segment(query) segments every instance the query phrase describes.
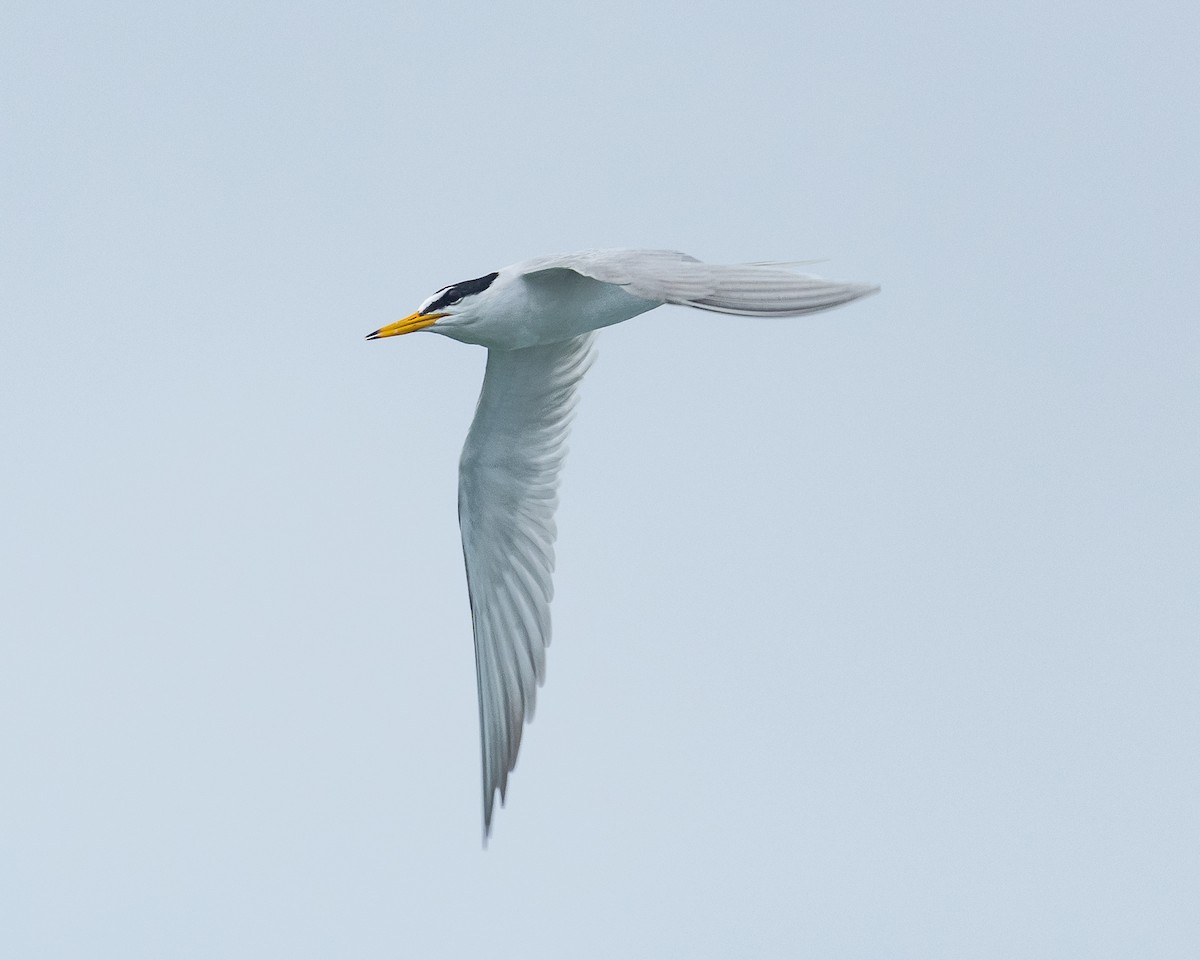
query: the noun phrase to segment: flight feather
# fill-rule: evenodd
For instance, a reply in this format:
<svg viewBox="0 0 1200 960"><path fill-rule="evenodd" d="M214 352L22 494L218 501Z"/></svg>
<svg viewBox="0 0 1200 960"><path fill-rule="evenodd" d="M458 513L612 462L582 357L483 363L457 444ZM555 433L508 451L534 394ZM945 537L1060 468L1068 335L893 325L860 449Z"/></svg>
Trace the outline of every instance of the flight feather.
<svg viewBox="0 0 1200 960"><path fill-rule="evenodd" d="M558 480L579 383L592 360L594 334L589 333L561 342L518 350L490 350L480 398L460 461L459 513L474 633L482 747L484 835L489 833L496 792L504 799L508 774L515 765L524 723L533 716L537 687L544 680L545 650L551 639L550 615Z"/></svg>

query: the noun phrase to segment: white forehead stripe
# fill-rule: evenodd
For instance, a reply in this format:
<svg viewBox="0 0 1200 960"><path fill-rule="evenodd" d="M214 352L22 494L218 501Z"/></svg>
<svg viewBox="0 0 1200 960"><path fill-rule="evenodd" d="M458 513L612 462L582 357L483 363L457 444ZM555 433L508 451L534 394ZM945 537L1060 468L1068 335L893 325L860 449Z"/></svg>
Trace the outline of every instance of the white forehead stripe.
<svg viewBox="0 0 1200 960"><path fill-rule="evenodd" d="M421 314L425 313L431 304L441 297L452 285L447 285L437 291L422 302L417 312Z"/></svg>

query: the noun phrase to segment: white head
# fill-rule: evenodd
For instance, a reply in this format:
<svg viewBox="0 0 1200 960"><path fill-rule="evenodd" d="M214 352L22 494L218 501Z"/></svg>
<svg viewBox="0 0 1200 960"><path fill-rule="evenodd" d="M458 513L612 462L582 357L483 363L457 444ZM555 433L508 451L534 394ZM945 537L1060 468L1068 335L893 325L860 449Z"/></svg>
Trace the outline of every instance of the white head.
<svg viewBox="0 0 1200 960"><path fill-rule="evenodd" d="M403 319L379 329L368 335L367 339L371 340L400 335L428 328L452 336L451 330L469 323L474 319L474 308L479 305L481 297L492 285L500 273L494 272L481 277L456 283L442 288L426 299L414 313Z"/></svg>

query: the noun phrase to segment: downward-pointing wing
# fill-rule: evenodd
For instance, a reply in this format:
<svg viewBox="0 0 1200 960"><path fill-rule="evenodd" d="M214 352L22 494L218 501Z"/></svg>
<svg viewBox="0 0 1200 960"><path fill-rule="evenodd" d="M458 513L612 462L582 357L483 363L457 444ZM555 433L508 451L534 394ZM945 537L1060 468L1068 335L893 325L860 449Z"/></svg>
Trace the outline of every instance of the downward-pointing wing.
<svg viewBox="0 0 1200 960"><path fill-rule="evenodd" d="M490 350L482 390L460 463L459 513L474 631L482 749L484 836L489 835L496 790L504 801L508 774L515 765L524 723L533 716L537 686L544 680L545 649L551 638L549 605L553 591L556 490L578 384L591 362L593 333L559 343L514 351Z"/></svg>

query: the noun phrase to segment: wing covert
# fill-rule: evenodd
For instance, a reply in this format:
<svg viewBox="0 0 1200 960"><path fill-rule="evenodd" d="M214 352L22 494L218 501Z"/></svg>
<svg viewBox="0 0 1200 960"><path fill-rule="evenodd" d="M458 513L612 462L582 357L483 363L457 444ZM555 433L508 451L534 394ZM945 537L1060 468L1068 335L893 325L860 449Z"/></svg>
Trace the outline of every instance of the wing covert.
<svg viewBox="0 0 1200 960"><path fill-rule="evenodd" d="M504 801L508 774L515 765L524 723L533 716L537 688L544 680L545 648L549 643L558 476L566 450L565 442L576 401L576 389L593 358L593 333L558 343L513 351L490 350L480 398L460 461L459 515L474 631L482 752L484 838L489 834L496 790Z"/></svg>

